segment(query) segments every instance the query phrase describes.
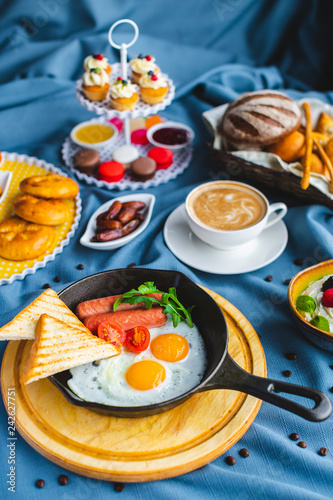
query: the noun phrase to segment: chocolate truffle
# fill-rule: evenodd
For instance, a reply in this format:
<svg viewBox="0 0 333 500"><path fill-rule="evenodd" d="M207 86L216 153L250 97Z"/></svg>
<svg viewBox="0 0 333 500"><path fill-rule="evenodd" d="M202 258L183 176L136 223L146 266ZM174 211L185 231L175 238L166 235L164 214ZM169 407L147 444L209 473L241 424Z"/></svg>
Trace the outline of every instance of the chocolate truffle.
<svg viewBox="0 0 333 500"><path fill-rule="evenodd" d="M140 157L132 163L131 169L131 173L134 180L141 181L145 181L153 178L155 174L156 170L156 162L152 158L146 157Z"/></svg>
<svg viewBox="0 0 333 500"><path fill-rule="evenodd" d="M100 163L100 155L98 151L88 148L84 148L86 149L81 149L74 155L73 160L74 165L77 170L88 175L94 175L95 172Z"/></svg>

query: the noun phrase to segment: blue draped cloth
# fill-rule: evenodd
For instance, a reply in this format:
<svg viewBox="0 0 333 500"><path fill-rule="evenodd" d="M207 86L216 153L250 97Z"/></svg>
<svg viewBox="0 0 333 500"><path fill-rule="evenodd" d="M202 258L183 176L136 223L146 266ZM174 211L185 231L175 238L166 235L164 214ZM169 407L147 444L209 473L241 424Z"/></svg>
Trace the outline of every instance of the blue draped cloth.
<svg viewBox="0 0 333 500"><path fill-rule="evenodd" d="M129 49L129 58L141 53L153 53L160 67L173 78L177 89L175 101L161 113L163 117L188 124L195 130L194 154L189 168L176 179L148 190L157 197L150 227L131 243L113 252L95 252L80 245L79 240L93 211L118 193L79 183L84 210L78 229L63 253L34 274L0 287L1 313L0 325L5 324L42 292L46 282L58 292L76 280L99 271L126 267L133 262L142 267L180 270L195 281L222 295L243 313L261 336L270 378L283 379L282 371L292 370L291 382L319 389L332 397L330 389L333 385L333 355L313 345L305 338L294 323L288 307L285 280L291 278L301 269L333 257L333 217L330 208L317 205L299 205L296 200L268 189L263 189L270 201L284 200L290 208L285 219L289 235L288 247L276 261L259 270L241 275L216 275L198 271L183 264L168 249L163 239L163 228L168 215L179 205L194 186L209 180L214 167L206 144L211 138L202 120L201 114L212 107L229 101L246 91L268 88L282 90L295 99L310 96L317 97L328 103L333 103L333 66L330 34L333 4L327 1L305 0L210 0L171 0L167 2L104 0L42 0L35 2L20 0L2 0L0 7L1 28L0 33L0 148L5 151L22 153L41 158L67 171L60 158L60 147L74 125L94 117L75 97L74 82L81 75L83 58L92 53L104 52L111 62L119 62L119 52L111 48L107 40L108 29L118 19L131 18L139 25L140 33L137 43ZM164 480L142 484L128 483L123 494L126 499L145 500L149 498L178 499L279 499L308 500L333 499L333 452L332 417L321 423L310 423L282 409L263 403L256 419L244 436L222 456L196 471ZM19 436L16 446L16 498L21 500L50 499L102 499L115 497L114 484L84 477L65 470L44 458ZM7 499L13 495L8 489L7 414L1 402L0 429L0 498ZM293 432L298 432L308 448L302 449L287 437ZM64 472L69 478L68 486L58 486L57 477ZM233 455L237 461L232 468L224 462L227 455ZM46 484L42 491L35 488L35 480L43 478ZM251 455L245 459L239 458L238 451L246 447ZM284 357L286 352L297 352L297 359L291 362ZM321 447L327 447L330 453L324 457L317 454ZM301 267L294 263L297 258L304 262ZM6 343L1 342L0 350L2 356ZM131 37L131 32L123 30L124 36ZM264 281L269 274L274 280Z"/></svg>

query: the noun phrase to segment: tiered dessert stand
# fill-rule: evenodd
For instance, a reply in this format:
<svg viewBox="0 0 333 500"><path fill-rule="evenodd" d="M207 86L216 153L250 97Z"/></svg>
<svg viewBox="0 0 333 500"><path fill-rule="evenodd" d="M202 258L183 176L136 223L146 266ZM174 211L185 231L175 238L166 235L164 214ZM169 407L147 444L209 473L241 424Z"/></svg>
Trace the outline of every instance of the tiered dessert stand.
<svg viewBox="0 0 333 500"><path fill-rule="evenodd" d="M169 89L167 95L161 103L154 105L148 105L140 100L132 111L119 111L112 108L109 96L103 101L95 102L88 100L82 91L82 78L76 82L76 95L80 103L88 109L102 116L91 120L91 123L103 123L115 117L122 118L124 129L112 143L99 150L102 162L110 160L115 149L124 144L131 145L130 128L130 118L145 117L156 114L172 103L175 95L175 87L171 79L167 75L163 75L167 80ZM174 160L172 165L164 170L157 170L154 178L144 182L135 181L131 178L130 173L126 171L123 179L119 182L109 183L78 171L73 164L73 157L80 148L68 136L62 145L62 156L67 167L81 180L88 184L108 189L115 189L119 190L145 188L165 183L181 174L188 166L192 156L192 145L187 146L174 152ZM121 19L112 25L108 34L108 39L111 46L120 50L120 63L112 64L112 80L120 76L123 80L127 80L130 68L127 62L127 49L136 42L139 32L138 26L131 19ZM116 44L112 37L113 32L116 27L126 22L134 27L134 38L128 43ZM135 145L140 156L145 156L152 145Z"/></svg>

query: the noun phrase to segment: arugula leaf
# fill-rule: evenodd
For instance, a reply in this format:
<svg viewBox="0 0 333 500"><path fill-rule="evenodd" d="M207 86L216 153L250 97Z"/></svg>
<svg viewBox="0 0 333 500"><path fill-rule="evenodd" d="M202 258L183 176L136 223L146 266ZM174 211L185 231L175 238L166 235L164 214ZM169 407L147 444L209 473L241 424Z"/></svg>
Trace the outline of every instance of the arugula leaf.
<svg viewBox="0 0 333 500"><path fill-rule="evenodd" d="M145 282L136 289L132 289L124 294L115 301L113 308L115 312L120 303L125 303L134 304L142 302L144 303L145 308L150 309L154 304L158 304L163 307L163 312L171 315L173 322L173 326L177 327L180 321L187 322L191 328L193 324L191 316L191 311L195 306L193 305L186 309L177 298L176 287L170 287L168 292L162 292L155 286L154 282ZM147 296L147 294L151 294L154 293L162 293L161 300L156 298Z"/></svg>

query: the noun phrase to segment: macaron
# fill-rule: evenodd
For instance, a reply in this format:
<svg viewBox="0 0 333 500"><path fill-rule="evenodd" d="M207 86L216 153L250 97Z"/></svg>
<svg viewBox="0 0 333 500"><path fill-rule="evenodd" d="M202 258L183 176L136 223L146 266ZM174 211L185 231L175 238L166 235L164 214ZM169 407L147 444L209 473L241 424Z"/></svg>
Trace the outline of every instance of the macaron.
<svg viewBox="0 0 333 500"><path fill-rule="evenodd" d="M98 180L102 180L108 182L118 182L124 177L124 173L125 169L123 164L119 162L113 161L102 162L98 168L97 176Z"/></svg>
<svg viewBox="0 0 333 500"><path fill-rule="evenodd" d="M117 127L116 128L120 131L123 129L123 122L120 118L116 117L113 118L108 121Z"/></svg>
<svg viewBox="0 0 333 500"><path fill-rule="evenodd" d="M140 129L134 130L131 134L131 142L134 144L144 145L149 144L149 142L147 136L147 129L143 128L145 129Z"/></svg>
<svg viewBox="0 0 333 500"><path fill-rule="evenodd" d="M155 174L156 170L156 162L152 159L148 157L140 157L132 163L131 168L131 174L134 180L141 181L145 181L153 178Z"/></svg>
<svg viewBox="0 0 333 500"><path fill-rule="evenodd" d="M156 162L156 168L159 170L168 168L173 162L173 153L170 149L166 148L156 147L154 147L149 150L148 155L148 156Z"/></svg>
<svg viewBox="0 0 333 500"><path fill-rule="evenodd" d="M83 148L78 151L73 157L73 164L77 170L88 175L93 175L100 163L100 156L99 152L93 149Z"/></svg>
<svg viewBox="0 0 333 500"><path fill-rule="evenodd" d="M115 161L123 164L125 168L129 168L132 162L138 158L139 154L137 148L131 145L127 145L125 144L115 149L112 155L112 159Z"/></svg>

